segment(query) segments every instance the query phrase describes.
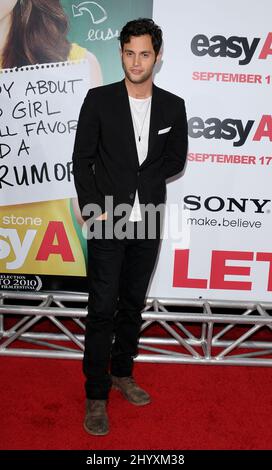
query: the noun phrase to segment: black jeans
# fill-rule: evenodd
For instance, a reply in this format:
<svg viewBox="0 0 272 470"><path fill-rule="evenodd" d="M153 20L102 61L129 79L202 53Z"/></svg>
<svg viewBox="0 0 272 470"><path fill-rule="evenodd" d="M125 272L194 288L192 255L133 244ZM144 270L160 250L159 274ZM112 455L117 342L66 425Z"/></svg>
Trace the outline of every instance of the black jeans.
<svg viewBox="0 0 272 470"><path fill-rule="evenodd" d="M83 370L86 377L85 388L87 399L107 399L111 385L110 373L120 377L132 375L133 359L137 354L138 338L142 321L141 312L144 306L146 293L152 272L154 268L161 239L126 239L122 240L114 239L92 239L88 241L88 271L89 293L88 313L86 322L85 345L83 364Z"/></svg>

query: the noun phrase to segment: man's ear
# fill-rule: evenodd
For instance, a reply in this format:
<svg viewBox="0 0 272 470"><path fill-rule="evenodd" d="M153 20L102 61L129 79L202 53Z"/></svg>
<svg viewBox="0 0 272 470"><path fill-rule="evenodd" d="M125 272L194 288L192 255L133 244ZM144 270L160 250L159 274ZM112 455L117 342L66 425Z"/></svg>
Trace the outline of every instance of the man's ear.
<svg viewBox="0 0 272 470"><path fill-rule="evenodd" d="M119 51L121 59L122 57L122 50L120 46Z"/></svg>
<svg viewBox="0 0 272 470"><path fill-rule="evenodd" d="M154 62L159 63L161 61L162 57L162 50L160 50L156 58L156 61Z"/></svg>

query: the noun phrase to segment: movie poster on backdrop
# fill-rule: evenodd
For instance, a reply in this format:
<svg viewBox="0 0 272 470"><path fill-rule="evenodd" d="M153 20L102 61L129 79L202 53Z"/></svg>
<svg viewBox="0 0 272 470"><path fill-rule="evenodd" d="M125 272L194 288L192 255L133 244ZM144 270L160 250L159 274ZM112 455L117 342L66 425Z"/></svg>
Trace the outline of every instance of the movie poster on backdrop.
<svg viewBox="0 0 272 470"><path fill-rule="evenodd" d="M121 27L130 19L142 16L152 17L152 0L107 0L89 1L53 0L49 2L42 0L6 0L0 3L0 200L0 289L22 289L37 290L43 288L68 288L72 285L74 290L79 286L84 289L82 279L86 274L86 242L82 233L82 220L80 216L73 180L71 161L77 123L80 107L89 88L120 80L123 76L120 60L118 38Z"/></svg>
<svg viewBox="0 0 272 470"><path fill-rule="evenodd" d="M183 97L186 103L189 128L189 146L188 161L184 177L168 183L168 210L173 204L175 217L169 217L172 222L179 220L179 230L172 226L172 235L163 241L157 268L149 293L150 297L169 298L197 298L271 301L272 284L272 256L271 243L272 215L271 192L272 158L271 150L272 132L271 92L272 83L271 66L272 61L271 2L267 0L255 2L229 0L226 4L211 0L188 3L172 0L165 5L164 0L154 0L153 9L154 20L163 27L165 41L163 64L155 80L158 85Z"/></svg>

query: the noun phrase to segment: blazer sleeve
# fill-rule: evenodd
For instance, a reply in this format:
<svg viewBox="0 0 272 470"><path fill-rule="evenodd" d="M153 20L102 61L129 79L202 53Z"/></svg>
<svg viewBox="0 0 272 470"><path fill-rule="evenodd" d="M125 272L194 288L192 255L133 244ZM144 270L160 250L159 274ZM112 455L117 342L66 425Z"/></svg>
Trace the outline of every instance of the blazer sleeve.
<svg viewBox="0 0 272 470"><path fill-rule="evenodd" d="M94 167L98 152L97 153L99 138L99 130L100 126L97 105L96 106L93 90L89 90L86 96L80 112L74 146L73 155L73 168L74 180L79 202L81 212L86 204L94 203L99 205L104 213L104 195L98 190L95 177L95 172Z"/></svg>
<svg viewBox="0 0 272 470"><path fill-rule="evenodd" d="M180 99L178 105L177 115L174 124L171 129L169 134L164 152L164 161L163 168L166 179L182 171L184 167L186 160L188 148L188 129L185 105L184 100Z"/></svg>

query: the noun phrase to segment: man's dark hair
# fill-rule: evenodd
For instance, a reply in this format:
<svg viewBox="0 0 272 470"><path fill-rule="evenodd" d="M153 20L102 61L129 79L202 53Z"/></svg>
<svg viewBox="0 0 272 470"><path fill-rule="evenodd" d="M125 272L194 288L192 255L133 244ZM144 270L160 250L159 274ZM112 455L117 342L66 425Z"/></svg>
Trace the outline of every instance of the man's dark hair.
<svg viewBox="0 0 272 470"><path fill-rule="evenodd" d="M156 57L161 49L162 41L162 31L160 27L154 23L153 19L145 18L138 18L138 19L130 21L122 28L120 35L118 39L120 40L121 48L123 51L124 44L130 41L131 36L139 36L147 34L151 36L152 43Z"/></svg>

